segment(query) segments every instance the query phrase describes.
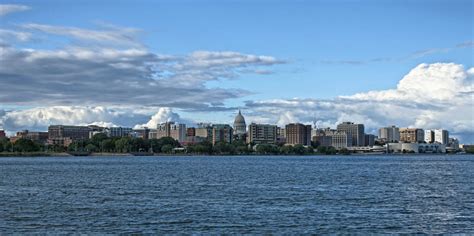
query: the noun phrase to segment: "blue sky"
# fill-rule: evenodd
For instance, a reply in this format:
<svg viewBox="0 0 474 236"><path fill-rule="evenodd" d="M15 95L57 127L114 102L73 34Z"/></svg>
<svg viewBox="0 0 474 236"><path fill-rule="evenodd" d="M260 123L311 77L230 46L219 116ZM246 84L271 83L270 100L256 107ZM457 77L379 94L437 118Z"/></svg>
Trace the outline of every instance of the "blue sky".
<svg viewBox="0 0 474 236"><path fill-rule="evenodd" d="M246 101L263 101L271 99L315 99L326 100L371 91L381 91L395 88L401 79L420 63L456 63L467 69L473 67L473 2L460 0L398 1L177 1L9 1L8 4L24 5L31 8L26 11L13 13L0 18L2 29L18 30L19 25L29 23L100 30L104 24L140 29L137 39L150 53L184 56L196 51L231 51L245 54L271 56L286 63L267 66L263 70L269 74L249 73L240 73L238 77L207 81L203 84L208 88L239 89L245 90L249 94L224 100L224 107L242 107L252 113L252 108L246 106ZM27 48L57 50L72 45L89 46L87 42L79 42L75 39L42 32L34 32L36 38L31 41L8 43L18 48ZM234 115L230 113L215 113L211 118L207 112L193 113L185 110L180 113L202 119L226 120ZM38 105L2 101L3 109L34 107ZM463 43L467 43L468 47L459 47Z"/></svg>

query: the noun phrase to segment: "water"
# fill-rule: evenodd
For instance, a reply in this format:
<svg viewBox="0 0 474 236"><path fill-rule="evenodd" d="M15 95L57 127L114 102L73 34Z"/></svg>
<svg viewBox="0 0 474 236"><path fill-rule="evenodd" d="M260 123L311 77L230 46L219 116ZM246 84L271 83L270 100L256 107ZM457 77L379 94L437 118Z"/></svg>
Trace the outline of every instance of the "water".
<svg viewBox="0 0 474 236"><path fill-rule="evenodd" d="M0 158L0 233L183 233L248 233L252 234L273 233L419 233L474 233L474 156L417 156L283 157L90 157L78 158Z"/></svg>

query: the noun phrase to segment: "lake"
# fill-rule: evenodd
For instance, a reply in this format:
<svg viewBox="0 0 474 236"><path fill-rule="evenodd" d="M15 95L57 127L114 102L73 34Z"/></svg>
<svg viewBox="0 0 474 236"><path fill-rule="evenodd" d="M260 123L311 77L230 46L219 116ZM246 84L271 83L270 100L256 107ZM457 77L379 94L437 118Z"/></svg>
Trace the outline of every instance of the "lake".
<svg viewBox="0 0 474 236"><path fill-rule="evenodd" d="M474 155L353 156L272 156L190 157L68 157L0 158L0 234L23 233L171 233L194 233L198 234L219 233L257 234L272 233L282 234L339 233L474 233Z"/></svg>

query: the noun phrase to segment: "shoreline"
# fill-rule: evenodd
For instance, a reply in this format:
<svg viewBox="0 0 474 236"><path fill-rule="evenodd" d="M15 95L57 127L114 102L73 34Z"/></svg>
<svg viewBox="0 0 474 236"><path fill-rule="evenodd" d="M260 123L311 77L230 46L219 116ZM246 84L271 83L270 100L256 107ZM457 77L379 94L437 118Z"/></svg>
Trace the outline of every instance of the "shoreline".
<svg viewBox="0 0 474 236"><path fill-rule="evenodd" d="M313 156L325 156L329 157L334 156L424 156L428 155L443 156L474 155L469 153L459 153L461 154L453 153L389 153L391 154L383 153L363 153L341 154L336 154L332 155L322 154L294 155L286 155L264 154L217 154L213 155L205 154L167 154L153 153L155 154L144 153L141 155L138 153L92 153L85 155L76 155L69 153L64 152L58 153L33 152L31 153L0 153L0 158L16 157L20 158L25 157L69 157L73 158L76 157L218 157L222 156L227 157L236 157L249 156L247 157L256 156L261 157L270 156L275 157L298 156L304 157Z"/></svg>

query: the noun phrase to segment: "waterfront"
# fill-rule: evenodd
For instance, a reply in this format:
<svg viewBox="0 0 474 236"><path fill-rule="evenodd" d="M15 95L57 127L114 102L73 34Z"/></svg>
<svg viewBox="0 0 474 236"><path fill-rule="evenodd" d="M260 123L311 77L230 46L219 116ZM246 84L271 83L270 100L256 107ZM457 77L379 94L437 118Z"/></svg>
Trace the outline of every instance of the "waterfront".
<svg viewBox="0 0 474 236"><path fill-rule="evenodd" d="M5 233L165 233L328 233L474 233L474 156L453 155L419 156L303 156L187 157L82 157L0 158L0 232Z"/></svg>

